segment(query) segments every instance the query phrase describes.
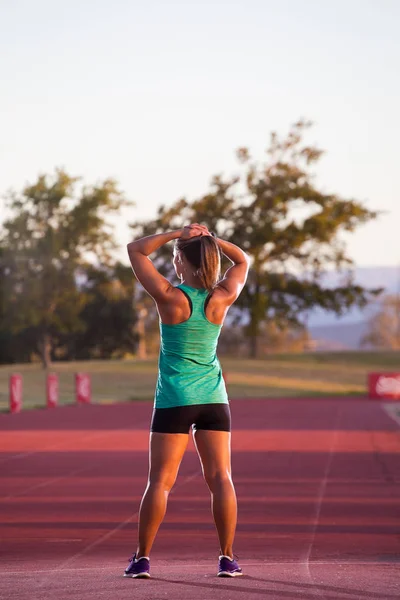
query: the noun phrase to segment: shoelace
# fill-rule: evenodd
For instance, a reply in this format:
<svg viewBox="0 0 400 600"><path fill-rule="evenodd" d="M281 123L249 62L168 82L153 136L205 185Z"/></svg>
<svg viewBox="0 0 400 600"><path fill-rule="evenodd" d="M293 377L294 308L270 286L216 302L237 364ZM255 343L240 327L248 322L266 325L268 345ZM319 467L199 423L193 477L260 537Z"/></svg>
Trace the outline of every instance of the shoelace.
<svg viewBox="0 0 400 600"><path fill-rule="evenodd" d="M234 560L238 561L240 557L236 554L233 554L233 556L232 560Z"/></svg>
<svg viewBox="0 0 400 600"><path fill-rule="evenodd" d="M131 562L135 560L136 558L136 553L134 553L129 559L128 557L128 562Z"/></svg>

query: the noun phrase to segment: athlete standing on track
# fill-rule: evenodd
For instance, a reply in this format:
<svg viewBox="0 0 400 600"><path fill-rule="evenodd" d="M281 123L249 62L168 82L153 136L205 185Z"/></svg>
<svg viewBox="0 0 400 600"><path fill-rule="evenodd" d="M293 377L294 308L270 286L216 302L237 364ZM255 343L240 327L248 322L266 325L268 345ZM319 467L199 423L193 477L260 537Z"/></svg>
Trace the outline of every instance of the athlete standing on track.
<svg viewBox="0 0 400 600"><path fill-rule="evenodd" d="M228 399L216 350L221 328L229 308L238 297L246 281L249 265L249 258L238 246L212 236L206 227L196 223L178 230L146 237L128 244L128 254L136 277L155 302L159 313L161 338L158 376L150 438L150 462L148 483L141 503L139 515L139 542L137 551L132 557L124 575L128 577L150 577L149 553L166 511L168 495L175 482L188 441L190 427L193 427L195 445L201 462L204 476L211 493L213 515L219 539L221 554L219 561L218 576L242 576L242 571L233 557L233 543L237 519L236 495L231 477L230 442L231 419ZM171 240L176 240L173 261L174 267L181 284L175 287L158 272L148 256ZM220 252L234 263L220 280Z"/></svg>

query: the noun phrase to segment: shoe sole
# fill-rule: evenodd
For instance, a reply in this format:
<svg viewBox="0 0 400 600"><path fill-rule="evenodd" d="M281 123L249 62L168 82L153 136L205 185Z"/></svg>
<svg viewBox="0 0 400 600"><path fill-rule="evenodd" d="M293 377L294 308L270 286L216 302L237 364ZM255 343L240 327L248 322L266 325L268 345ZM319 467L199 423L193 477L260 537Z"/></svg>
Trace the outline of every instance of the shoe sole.
<svg viewBox="0 0 400 600"><path fill-rule="evenodd" d="M243 572L230 572L222 571L217 574L218 577L233 577L242 576L243 574Z"/></svg>
<svg viewBox="0 0 400 600"><path fill-rule="evenodd" d="M148 573L142 573L138 574L132 574L134 575L128 574L124 574L124 577L135 578L141 578L146 579L151 578L150 574Z"/></svg>

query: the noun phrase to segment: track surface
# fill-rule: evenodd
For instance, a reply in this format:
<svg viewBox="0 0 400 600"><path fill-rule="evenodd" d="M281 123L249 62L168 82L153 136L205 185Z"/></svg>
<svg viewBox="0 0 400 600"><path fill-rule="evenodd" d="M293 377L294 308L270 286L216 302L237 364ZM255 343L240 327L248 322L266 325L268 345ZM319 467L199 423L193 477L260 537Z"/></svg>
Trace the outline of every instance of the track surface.
<svg viewBox="0 0 400 600"><path fill-rule="evenodd" d="M1 545L0 598L18 600L108 599L113 600L139 598L146 600L176 599L204 600L301 599L400 599L400 434L398 425L388 417L379 403L360 399L232 400L233 429L233 470L239 504L239 522L235 547L246 576L232 580L215 578L218 548L209 508L209 499L192 442L184 459L178 480L170 498L167 519L160 530L152 555L152 579L144 582L121 577L136 542L136 519L147 471L147 444L151 405L147 403L73 407L32 411L14 415L0 415L0 465Z"/></svg>

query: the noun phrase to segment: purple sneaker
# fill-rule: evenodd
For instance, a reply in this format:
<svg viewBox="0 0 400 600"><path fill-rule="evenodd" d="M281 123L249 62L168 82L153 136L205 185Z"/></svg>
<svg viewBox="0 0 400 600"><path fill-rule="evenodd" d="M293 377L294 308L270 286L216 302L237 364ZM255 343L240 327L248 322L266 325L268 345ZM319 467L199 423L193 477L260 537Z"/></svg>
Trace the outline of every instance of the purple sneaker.
<svg viewBox="0 0 400 600"><path fill-rule="evenodd" d="M231 577L242 576L243 574L242 570L239 566L236 560L232 559L227 556L223 555L219 557L219 567L217 577Z"/></svg>
<svg viewBox="0 0 400 600"><path fill-rule="evenodd" d="M150 578L150 561L148 557L142 557L136 560L136 552L129 560L129 564L124 573L124 577L139 578Z"/></svg>

